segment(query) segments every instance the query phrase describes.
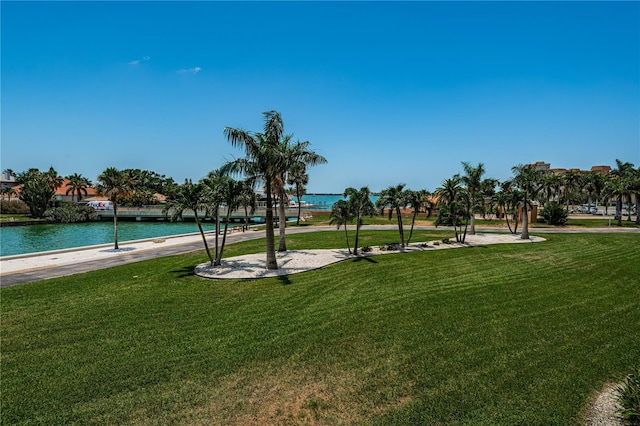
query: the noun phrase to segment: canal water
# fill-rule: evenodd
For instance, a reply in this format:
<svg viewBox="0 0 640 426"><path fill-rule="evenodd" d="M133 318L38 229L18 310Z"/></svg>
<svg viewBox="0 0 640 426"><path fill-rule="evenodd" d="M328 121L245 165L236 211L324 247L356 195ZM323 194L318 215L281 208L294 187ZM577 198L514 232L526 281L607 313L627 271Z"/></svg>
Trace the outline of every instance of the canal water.
<svg viewBox="0 0 640 426"><path fill-rule="evenodd" d="M0 228L0 256L6 256L102 244L113 243L113 225L112 221L95 222L78 224L49 224L5 227ZM118 232L120 242L199 232L195 222L139 222L119 221ZM334 202L345 198L340 194L307 194L302 197L303 208L323 210L330 210ZM204 231L214 231L214 224L210 222L203 222ZM373 195L371 198L374 203L378 197Z"/></svg>
<svg viewBox="0 0 640 426"><path fill-rule="evenodd" d="M72 224L48 224L4 227L0 228L0 256L5 256L93 245L113 243L113 221L101 221L88 223ZM119 242L199 232L196 222L140 222L118 221L118 237ZM203 230L208 231L214 230L216 226L212 223L203 223Z"/></svg>

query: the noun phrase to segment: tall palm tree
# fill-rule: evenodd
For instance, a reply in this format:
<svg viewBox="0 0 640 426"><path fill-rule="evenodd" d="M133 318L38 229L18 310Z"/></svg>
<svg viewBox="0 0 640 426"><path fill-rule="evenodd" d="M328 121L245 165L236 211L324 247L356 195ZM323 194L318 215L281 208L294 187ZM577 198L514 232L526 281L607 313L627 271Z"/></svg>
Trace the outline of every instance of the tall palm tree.
<svg viewBox="0 0 640 426"><path fill-rule="evenodd" d="M572 200L572 196L576 189L580 187L581 177L580 173L569 170L562 175L562 181L565 195L566 209L569 213L569 206Z"/></svg>
<svg viewBox="0 0 640 426"><path fill-rule="evenodd" d="M66 177L68 181L66 185L66 196L70 193L72 194L72 201L80 202L82 198L82 194L87 195L87 189L90 187L91 183L89 179L77 173L75 173Z"/></svg>
<svg viewBox="0 0 640 426"><path fill-rule="evenodd" d="M309 176L306 172L306 165L301 163L291 168L289 172L287 178L287 184L294 185L298 208L297 221L296 225L299 225L301 213L301 199L302 195L306 192L306 186L309 181Z"/></svg>
<svg viewBox="0 0 640 426"><path fill-rule="evenodd" d="M275 189L274 192L278 194L279 204L279 252L286 252L286 239L285 235L286 223L286 210L287 205L286 198L285 183L287 179L287 175L298 169L325 163L328 161L325 158L310 149L310 141L291 143L292 135L286 135L281 140L278 148L280 156L279 168L279 172L273 181Z"/></svg>
<svg viewBox="0 0 640 426"><path fill-rule="evenodd" d="M616 175L612 174L608 179L604 186L603 193L606 198L611 198L616 199L616 207L615 220L617 220L617 226L622 226L622 214L621 210L624 196L627 194L627 186L623 177Z"/></svg>
<svg viewBox="0 0 640 426"><path fill-rule="evenodd" d="M622 204L626 198L629 207L627 208L628 214L628 221L631 221L631 210L630 206L631 202L631 195L633 191L635 170L634 169L634 164L616 159L616 167L610 173L611 177L618 178L614 184L614 191L617 195L616 216L621 216L622 212ZM608 194L612 194L610 190ZM619 193L621 189L622 193Z"/></svg>
<svg viewBox="0 0 640 426"><path fill-rule="evenodd" d="M241 198L245 189L245 183L241 181L236 181L230 178L223 180L220 189L221 199L225 205L226 209L225 225L223 235L222 243L220 247L220 250L215 261L214 266L220 266L225 246L228 227L230 220L231 213L239 208L241 204Z"/></svg>
<svg viewBox="0 0 640 426"><path fill-rule="evenodd" d="M523 212L522 219L522 229L521 239L529 239L528 218L528 209L530 206L531 202L535 200L539 192L543 188L542 177L542 171L536 169L534 165L518 165L511 168L514 175L512 180L513 184L522 194L522 208Z"/></svg>
<svg viewBox="0 0 640 426"><path fill-rule="evenodd" d="M409 244L412 237L412 234L414 229L415 221L419 213L424 211L429 212L430 210L430 202L428 198L430 194L428 191L423 189L423 190L405 190L407 204L412 208L412 219L410 231L407 240L407 244Z"/></svg>
<svg viewBox="0 0 640 426"><path fill-rule="evenodd" d="M65 180L59 175L52 165L49 170L43 173L45 181L53 193L54 195L58 188L62 186ZM52 197L51 202L55 205L55 201Z"/></svg>
<svg viewBox="0 0 640 426"><path fill-rule="evenodd" d="M96 192L100 195L107 196L112 203L114 214L114 249L118 250L118 237L117 214L117 210L118 202L123 200L132 195L134 186L128 175L113 167L109 167L102 172L97 178L98 184L96 187Z"/></svg>
<svg viewBox="0 0 640 426"><path fill-rule="evenodd" d="M278 269L275 253L274 242L272 185L274 180L279 174L281 170L279 167L281 163L278 146L283 134L283 123L280 113L272 111L262 113L265 120L262 133L255 133L229 127L224 127L224 133L229 142L234 146L244 149L246 157L235 160L222 167L229 172L243 174L248 178L263 180L266 196L266 269Z"/></svg>
<svg viewBox="0 0 640 426"><path fill-rule="evenodd" d="M347 247L350 255L351 254L351 250L348 237L347 224L353 220L354 216L348 201L344 200L339 200L333 204L330 215L330 224L336 224L338 229L342 226L344 226L346 242Z"/></svg>
<svg viewBox="0 0 640 426"><path fill-rule="evenodd" d="M376 202L376 207L380 210L380 214L384 214L385 209L388 209L388 218L390 221L395 210L396 215L401 248L405 248L404 232L403 228L402 215L401 211L408 205L407 193L404 190L405 184L399 184L395 186L391 186L381 191L379 199Z"/></svg>
<svg viewBox="0 0 640 426"><path fill-rule="evenodd" d="M166 212L171 212L171 220L174 221L182 218L183 210L188 210L193 211L196 223L201 234L205 249L211 265L213 265L214 261L209 248L198 213L198 211L206 209L208 202L208 192L206 186L201 183L194 184L189 180L179 187L173 197L167 199L166 205L163 210Z"/></svg>
<svg viewBox="0 0 640 426"><path fill-rule="evenodd" d="M240 206L244 209L245 215L245 220L243 230L248 229L250 219L249 218L249 214L253 214L257 207L257 196L254 190L253 183L247 180L243 181L243 185L241 193L238 197Z"/></svg>
<svg viewBox="0 0 640 426"><path fill-rule="evenodd" d="M435 194L438 198L438 203L440 211L436 224L440 224L444 217L443 212L447 213L449 217L445 221L450 221L454 228L455 241L463 243L465 242L469 217L470 208L469 197L465 189L462 185L462 181L460 176L456 174L451 178L446 179L442 182L441 186L436 189ZM461 229L464 222L464 231Z"/></svg>
<svg viewBox="0 0 640 426"><path fill-rule="evenodd" d="M207 210L213 218L215 223L215 230L214 247L215 259L217 262L219 255L219 251L220 219L220 211L221 207L224 202L224 191L230 179L221 168L208 172L206 177L201 179L200 181L207 189L207 199L208 203Z"/></svg>
<svg viewBox="0 0 640 426"><path fill-rule="evenodd" d="M475 214L478 209L481 198L480 196L483 188L483 181L482 177L485 172L484 164L480 163L474 168L469 162L462 162L464 173L460 178L462 182L466 187L466 191L469 198L469 205L471 206L470 217L470 228L469 235L475 235Z"/></svg>
<svg viewBox="0 0 640 426"><path fill-rule="evenodd" d="M555 201L559 201L559 196L561 195L562 181L562 176L554 172L546 171L543 172L542 183L543 186L541 191L543 192L545 202Z"/></svg>
<svg viewBox="0 0 640 426"><path fill-rule="evenodd" d="M358 190L349 186L345 191L343 196L348 197L349 210L350 209L352 216L356 221L356 230L354 248L353 254L357 256L358 252L359 231L363 223L364 216L373 216L375 213L375 207L370 198L371 194L369 188L365 186Z"/></svg>
<svg viewBox="0 0 640 426"><path fill-rule="evenodd" d="M597 171L592 171L585 174L583 184L583 189L587 192L588 198L588 207L590 208L593 200L593 196L600 197L602 190L604 186L604 178L601 172Z"/></svg>

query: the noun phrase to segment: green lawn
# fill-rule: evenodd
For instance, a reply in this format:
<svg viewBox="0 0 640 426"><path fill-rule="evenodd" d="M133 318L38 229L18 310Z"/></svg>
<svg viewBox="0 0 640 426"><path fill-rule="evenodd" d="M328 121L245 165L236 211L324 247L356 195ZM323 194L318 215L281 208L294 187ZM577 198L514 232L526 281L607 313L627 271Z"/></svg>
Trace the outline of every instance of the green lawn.
<svg viewBox="0 0 640 426"><path fill-rule="evenodd" d="M609 226L609 218L593 218L589 217L583 218L569 217L566 227L595 228L605 228ZM325 225L329 224L329 212L314 212L312 218L300 223L300 226L319 225ZM390 221L387 216L376 215L372 218L368 217L363 220L367 225L398 225L395 216ZM496 219L490 220L476 219L476 226L483 227L496 227L508 231L506 221ZM421 225L433 226L436 218L432 216L426 219L425 214L420 214L416 219L416 226ZM530 224L530 228L564 228L561 226L554 226L539 222ZM631 222L627 221L626 216L623 216L622 227L639 227L635 223L634 215ZM403 216L403 222L404 226L411 226L411 216ZM617 228L617 221L611 220L611 228ZM518 223L518 232L522 227L522 223ZM351 229L354 225L349 226ZM513 228L513 221L511 225Z"/></svg>
<svg viewBox="0 0 640 426"><path fill-rule="evenodd" d="M545 235L547 242L388 255L342 262L319 270L278 279L235 281L210 281L194 276L191 268L207 259L202 252L153 260L79 275L2 289L2 424L374 424L581 425L589 399L608 380L620 381L640 360L640 254L637 235ZM288 248L342 247L343 232L291 235ZM395 241L396 231L364 231L363 246ZM229 255L263 250L264 240L228 246ZM415 241L449 237L451 232L420 232Z"/></svg>

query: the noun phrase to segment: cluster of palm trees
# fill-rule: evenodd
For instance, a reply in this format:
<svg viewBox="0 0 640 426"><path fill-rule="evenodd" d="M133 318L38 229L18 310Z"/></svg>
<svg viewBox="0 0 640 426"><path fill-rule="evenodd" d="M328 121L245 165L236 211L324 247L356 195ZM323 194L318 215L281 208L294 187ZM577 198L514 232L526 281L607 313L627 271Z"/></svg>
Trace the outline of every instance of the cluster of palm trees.
<svg viewBox="0 0 640 426"><path fill-rule="evenodd" d="M254 132L228 127L224 127L224 133L231 145L245 150L245 157L226 163L221 170L232 175L243 175L250 185L262 184L266 197L266 259L267 269L278 269L277 260L275 254L274 218L273 213L274 195L278 205L279 239L279 252L287 251L285 234L286 222L286 190L285 185L287 181L294 182L299 191L304 182L309 180L306 176L306 167L326 163L326 159L310 149L310 142L293 141L293 136L284 132L284 124L280 113L276 111L263 112L264 123L262 132Z"/></svg>
<svg viewBox="0 0 640 426"><path fill-rule="evenodd" d="M560 173L538 168L535 164L512 166L513 177L502 182L492 178L484 178L485 168L483 162L475 166L467 162L461 163L464 171L442 181L441 185L432 193L426 190L413 191L400 184L384 189L375 204L366 202L362 196L370 193L366 186L359 191L349 187L344 194L345 200L340 200L333 205L329 223L345 227L345 236L351 254L346 225L356 220L356 241L353 253L357 254L357 240L363 217L378 212L384 216L386 209L389 220L396 215L401 248L410 241L417 214L424 212L429 216L433 208L439 209L435 224L453 226L456 241L464 243L467 234L475 235L475 214L495 214L504 218L511 233L515 234L518 229L518 221L522 221L521 239L529 239L529 212L534 204L544 206L551 202L564 202L568 212L573 201L586 199L590 207L594 199L599 199L607 205L610 200L616 200L616 217L618 225L622 225L622 206L626 202L628 218L631 222L632 202L637 212L640 199L640 167L634 168L633 164L616 160L616 167L607 175L598 171L584 172L571 171ZM411 231L405 243L402 215L406 208L412 209ZM640 225L640 215L636 215L636 223Z"/></svg>

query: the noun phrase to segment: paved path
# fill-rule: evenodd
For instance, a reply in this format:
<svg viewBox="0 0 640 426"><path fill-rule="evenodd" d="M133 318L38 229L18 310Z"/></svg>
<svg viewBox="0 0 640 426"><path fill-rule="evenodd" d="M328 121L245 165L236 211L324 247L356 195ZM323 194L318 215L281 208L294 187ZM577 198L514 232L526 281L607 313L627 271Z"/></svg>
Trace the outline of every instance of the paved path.
<svg viewBox="0 0 640 426"><path fill-rule="evenodd" d="M204 249L200 233L181 236L159 238L121 243L119 251L114 251L111 244L73 249L52 251L26 255L0 257L0 287L4 287L52 278L64 276L131 263L154 258L191 252ZM552 228L531 228L530 233L640 233L639 228L615 228L566 228L562 229ZM227 235L227 244L265 237L263 231L232 232ZM309 226L287 228L287 234L326 231L337 231L334 226ZM364 225L363 230L382 230L397 229L395 225ZM507 232L504 228L477 227L477 232ZM446 227L419 226L415 230L450 230ZM214 236L210 232L206 238L209 243L213 242Z"/></svg>

